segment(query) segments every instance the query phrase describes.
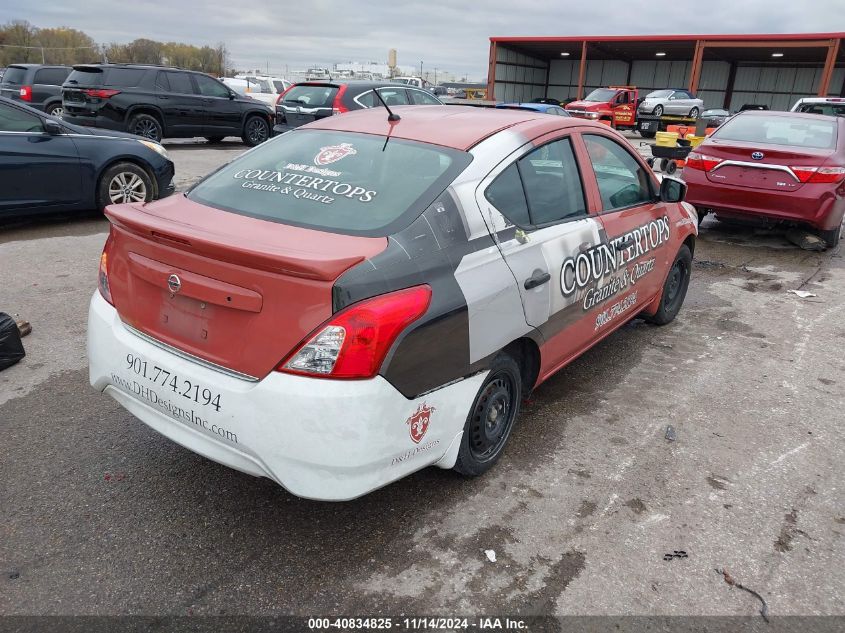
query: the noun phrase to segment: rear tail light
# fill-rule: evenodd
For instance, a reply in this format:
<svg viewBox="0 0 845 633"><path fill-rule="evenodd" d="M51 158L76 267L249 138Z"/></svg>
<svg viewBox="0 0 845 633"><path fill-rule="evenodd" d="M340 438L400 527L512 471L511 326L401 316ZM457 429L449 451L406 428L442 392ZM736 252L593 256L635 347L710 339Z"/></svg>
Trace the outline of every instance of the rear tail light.
<svg viewBox="0 0 845 633"><path fill-rule="evenodd" d="M347 88L347 84L342 84L339 88L334 99L333 104L332 111L333 115L349 112L349 108L346 107L342 102L342 98Z"/></svg>
<svg viewBox="0 0 845 633"><path fill-rule="evenodd" d="M108 99L120 93L120 90L110 89L85 89L81 91L87 96L94 98Z"/></svg>
<svg viewBox="0 0 845 633"><path fill-rule="evenodd" d="M700 170L709 172L724 160L720 158L709 156L696 152L691 152L688 156L685 163L685 168Z"/></svg>
<svg viewBox="0 0 845 633"><path fill-rule="evenodd" d="M98 278L98 287L101 294L108 303L114 305L110 289L108 274L108 263L109 255L113 242L113 237L111 231L106 241L100 260Z"/></svg>
<svg viewBox="0 0 845 633"><path fill-rule="evenodd" d="M431 300L430 286L422 285L371 298L357 303L338 313L325 323L277 367L278 371L315 377L342 379L364 379L373 377L377 374L387 353L401 332L426 312Z"/></svg>
<svg viewBox="0 0 845 633"><path fill-rule="evenodd" d="M845 168L841 167L823 167L801 166L790 167L800 182L805 183L837 183L845 179Z"/></svg>
<svg viewBox="0 0 845 633"><path fill-rule="evenodd" d="M29 102L33 101L32 100L32 86L21 86L19 93L21 100Z"/></svg>

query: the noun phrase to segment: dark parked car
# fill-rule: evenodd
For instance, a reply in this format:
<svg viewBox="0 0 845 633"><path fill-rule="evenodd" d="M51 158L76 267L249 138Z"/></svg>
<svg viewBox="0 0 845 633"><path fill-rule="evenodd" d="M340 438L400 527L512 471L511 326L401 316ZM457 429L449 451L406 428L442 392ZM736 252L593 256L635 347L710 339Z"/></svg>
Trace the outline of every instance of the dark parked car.
<svg viewBox="0 0 845 633"><path fill-rule="evenodd" d="M165 137L205 137L212 142L217 142L228 136L240 136L245 144L253 147L269 138L274 116L270 107L254 99L239 95L221 82L203 73L158 66L119 64L75 65L63 87L64 119L73 124L130 132L157 141Z"/></svg>
<svg viewBox="0 0 845 633"><path fill-rule="evenodd" d="M12 64L6 70L2 77L0 85L0 96L22 101L35 108L54 116L62 116L62 85L71 71L70 66L30 64Z"/></svg>
<svg viewBox="0 0 845 633"><path fill-rule="evenodd" d="M17 102L0 97L0 183L0 218L45 212L101 209L110 204L129 202L143 202L165 197L173 192L174 167L163 147L151 140L119 132L103 134L97 130L73 125Z"/></svg>
<svg viewBox="0 0 845 633"><path fill-rule="evenodd" d="M728 110L722 109L707 109L701 113L700 118L704 120L707 128L711 128L718 127L722 124L733 115Z"/></svg>
<svg viewBox="0 0 845 633"><path fill-rule="evenodd" d="M279 96L276 105L276 123L274 133L279 134L316 120L354 110L381 106L381 101L374 95L374 90L378 90L381 97L388 106L409 105L442 105L441 101L429 91L404 84L373 81L351 81L334 80L297 83Z"/></svg>

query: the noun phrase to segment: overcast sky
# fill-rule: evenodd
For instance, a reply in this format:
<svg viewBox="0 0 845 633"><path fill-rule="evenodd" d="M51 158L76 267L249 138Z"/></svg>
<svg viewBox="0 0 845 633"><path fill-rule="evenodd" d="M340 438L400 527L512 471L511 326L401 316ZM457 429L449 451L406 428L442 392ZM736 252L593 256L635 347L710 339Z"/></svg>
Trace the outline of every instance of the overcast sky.
<svg viewBox="0 0 845 633"><path fill-rule="evenodd" d="M26 20L39 27L67 26L83 30L102 43L124 43L140 37L213 46L224 40L237 68L262 67L268 62L272 72L347 61L386 61L388 48L397 48L399 65L418 67L422 59L425 71L436 67L479 79L486 75L490 36L659 34L828 32L845 30L842 0L813 0L809 3L783 0L728 0L643 2L608 0L600 3L521 0L429 0L412 2L371 0L319 0L260 2L205 0L85 0L75 3L52 0L0 0L0 20Z"/></svg>

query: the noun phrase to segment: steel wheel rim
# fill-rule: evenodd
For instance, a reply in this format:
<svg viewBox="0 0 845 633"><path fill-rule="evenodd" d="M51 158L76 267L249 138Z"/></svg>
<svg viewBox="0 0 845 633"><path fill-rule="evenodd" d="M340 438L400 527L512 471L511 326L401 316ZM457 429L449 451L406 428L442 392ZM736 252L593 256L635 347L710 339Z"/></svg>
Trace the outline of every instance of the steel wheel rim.
<svg viewBox="0 0 845 633"><path fill-rule="evenodd" d="M250 140L251 141L257 143L263 142L267 137L267 129L265 123L259 119L255 118L248 123L247 130L247 134Z"/></svg>
<svg viewBox="0 0 845 633"><path fill-rule="evenodd" d="M693 108L690 114L691 118L698 118L699 114L699 112L698 108Z"/></svg>
<svg viewBox="0 0 845 633"><path fill-rule="evenodd" d="M680 295L686 273L686 264L678 259L675 263L669 274L669 278L667 281L665 306L672 307Z"/></svg>
<svg viewBox="0 0 845 633"><path fill-rule="evenodd" d="M663 107L658 105L658 106L655 107L654 112L653 114L656 116L661 116L663 113Z"/></svg>
<svg viewBox="0 0 845 633"><path fill-rule="evenodd" d="M51 110L51 115L55 117L61 118L63 114L63 108L61 107L56 107Z"/></svg>
<svg viewBox="0 0 845 633"><path fill-rule="evenodd" d="M156 123L153 121L145 119L136 123L134 132L138 135L149 139L158 140L158 132Z"/></svg>
<svg viewBox="0 0 845 633"><path fill-rule="evenodd" d="M485 385L484 389L477 399L472 414L469 430L468 446L473 458L480 462L488 461L494 458L500 451L508 437L516 412L515 400L516 384L512 376L506 372L501 372Z"/></svg>
<svg viewBox="0 0 845 633"><path fill-rule="evenodd" d="M122 172L113 177L109 184L109 199L113 204L117 204L146 201L147 189L143 179L136 174L131 172Z"/></svg>

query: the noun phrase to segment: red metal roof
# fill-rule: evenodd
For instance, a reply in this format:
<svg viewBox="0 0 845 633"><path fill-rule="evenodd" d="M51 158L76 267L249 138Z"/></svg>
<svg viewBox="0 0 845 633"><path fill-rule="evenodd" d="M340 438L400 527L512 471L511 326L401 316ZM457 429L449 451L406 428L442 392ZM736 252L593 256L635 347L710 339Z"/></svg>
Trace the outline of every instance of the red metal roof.
<svg viewBox="0 0 845 633"><path fill-rule="evenodd" d="M536 112L516 110L451 105L433 106L399 106L391 109L402 117L395 125L387 122L387 112L383 107L351 112L338 116L327 117L308 125L308 128L365 133L386 136L389 132L392 137L435 144L465 151L499 131L522 123L537 120L562 124L571 122L583 124L581 120L564 118Z"/></svg>

